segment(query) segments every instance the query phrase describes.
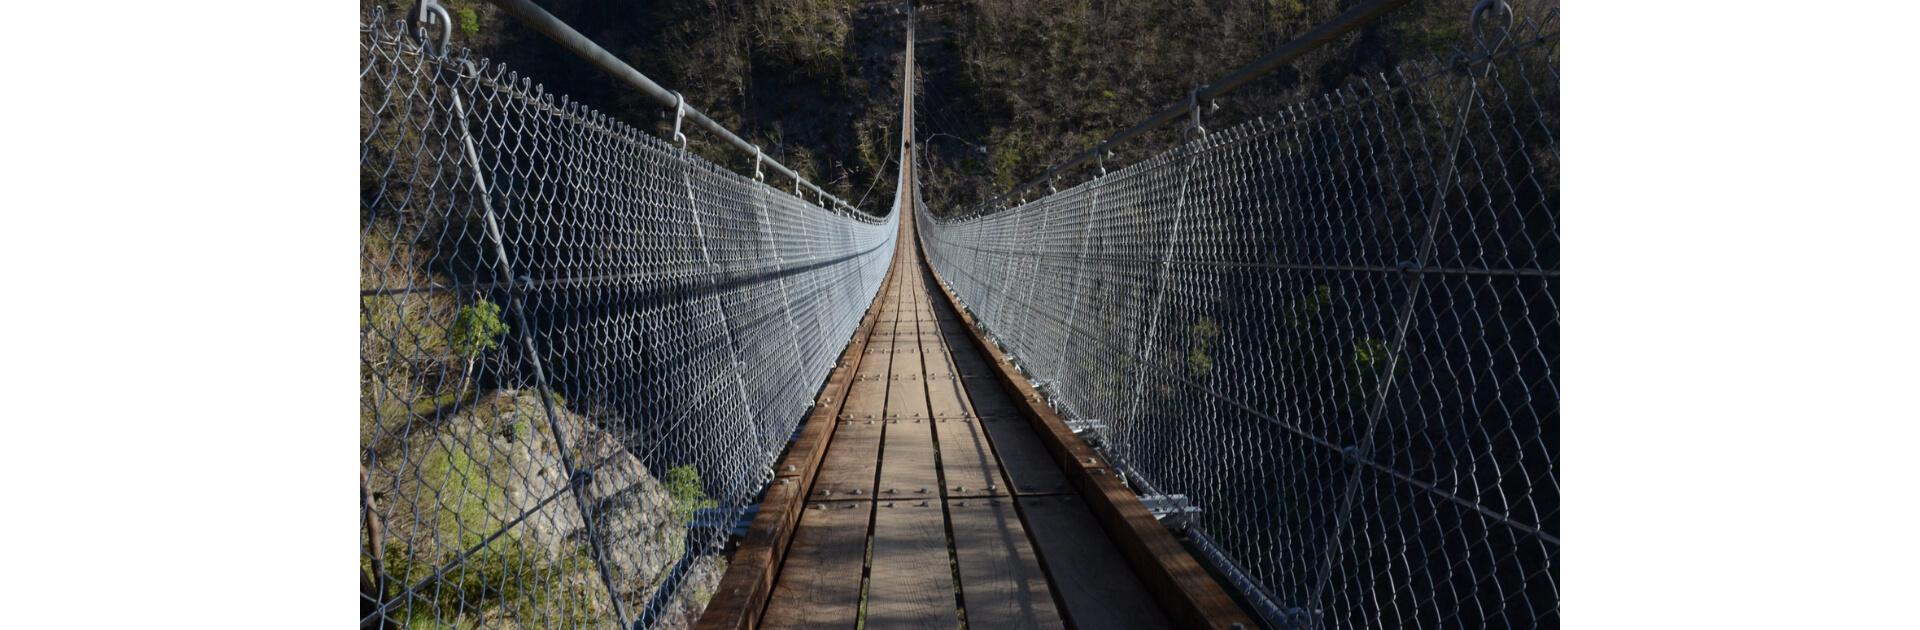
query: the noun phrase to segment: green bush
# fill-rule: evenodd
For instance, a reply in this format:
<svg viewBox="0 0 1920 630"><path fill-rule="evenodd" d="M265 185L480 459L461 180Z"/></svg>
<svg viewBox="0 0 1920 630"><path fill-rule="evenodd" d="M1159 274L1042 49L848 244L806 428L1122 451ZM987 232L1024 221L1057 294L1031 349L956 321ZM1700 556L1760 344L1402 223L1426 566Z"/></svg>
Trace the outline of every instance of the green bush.
<svg viewBox="0 0 1920 630"><path fill-rule="evenodd" d="M674 521L684 528L698 510L715 507L718 503L706 495L700 473L696 467L690 464L677 466L670 470L667 479L667 487L673 503L671 513Z"/></svg>
<svg viewBox="0 0 1920 630"><path fill-rule="evenodd" d="M464 357L471 358L480 353L498 347L498 338L510 329L500 317L501 308L496 304L483 299L475 303L460 308L450 329L451 342L455 350Z"/></svg>
<svg viewBox="0 0 1920 630"><path fill-rule="evenodd" d="M476 10L470 7L456 7L452 11L460 33L467 37L472 37L478 34L480 30L479 18Z"/></svg>

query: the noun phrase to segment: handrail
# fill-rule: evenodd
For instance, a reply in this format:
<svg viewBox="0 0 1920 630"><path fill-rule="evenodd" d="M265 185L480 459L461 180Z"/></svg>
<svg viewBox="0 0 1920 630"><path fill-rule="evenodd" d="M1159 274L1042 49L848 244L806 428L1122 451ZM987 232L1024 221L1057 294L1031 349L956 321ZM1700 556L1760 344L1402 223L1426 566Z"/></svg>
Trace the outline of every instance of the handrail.
<svg viewBox="0 0 1920 630"><path fill-rule="evenodd" d="M759 147L746 141L682 99L678 94L661 86L550 13L529 0L486 0L520 19L526 25L628 84L666 108L674 108L695 124L713 133L737 149L756 156L757 160L811 190L821 198L831 200L837 207L853 212L859 211L856 207L825 191L775 159L764 155Z"/></svg>
<svg viewBox="0 0 1920 630"><path fill-rule="evenodd" d="M1224 78L1196 89L1185 98L1130 128L1108 137L1093 148L1051 168L1042 174L990 199L985 206L992 207L1036 185L1049 181L1067 169L1084 164L1106 153L1113 146L1167 124L1194 110L1203 101L1214 99L1278 68L1329 42L1374 20L1387 12L1407 4L1413 0L1368 0L1283 45L1279 48L1256 60L1239 68Z"/></svg>

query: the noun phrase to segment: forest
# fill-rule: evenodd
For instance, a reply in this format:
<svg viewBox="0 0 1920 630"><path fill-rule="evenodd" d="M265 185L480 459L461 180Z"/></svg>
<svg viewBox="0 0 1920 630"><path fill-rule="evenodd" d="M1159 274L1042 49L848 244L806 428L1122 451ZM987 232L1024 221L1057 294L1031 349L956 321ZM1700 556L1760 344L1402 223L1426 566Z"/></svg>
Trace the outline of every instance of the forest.
<svg viewBox="0 0 1920 630"><path fill-rule="evenodd" d="M969 209L1185 97L1192 89L1228 73L1356 4L1353 0L983 0L918 2L919 56L918 136L925 146L922 174L927 200L942 213ZM646 2L551 0L539 4L642 72L836 196L876 214L887 211L898 130L899 72L904 24L900 3L845 0L674 0ZM1473 2L1414 2L1211 105L1209 127L1249 119L1363 77L1388 72L1405 61L1443 59L1469 40L1467 17ZM663 136L671 132L670 112L559 47L484 0L444 0L455 21L454 44L528 76L555 92ZM1165 150L1181 137L1174 129L1115 148L1113 167ZM728 149L716 139L695 133L690 146L708 159L749 171L752 156ZM363 12L384 4L387 16L404 16L413 3L363 0ZM1537 17L1558 3L1531 0L1515 3L1517 14Z"/></svg>

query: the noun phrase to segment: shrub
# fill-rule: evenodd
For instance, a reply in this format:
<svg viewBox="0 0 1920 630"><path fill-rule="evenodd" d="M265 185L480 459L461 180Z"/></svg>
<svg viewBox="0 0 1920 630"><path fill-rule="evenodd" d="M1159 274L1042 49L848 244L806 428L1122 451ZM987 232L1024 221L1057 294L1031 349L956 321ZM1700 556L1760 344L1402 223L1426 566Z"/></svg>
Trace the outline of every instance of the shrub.
<svg viewBox="0 0 1920 630"><path fill-rule="evenodd" d="M498 337L508 332L509 328L500 317L501 310L499 306L483 298L475 303L460 308L450 329L451 343L458 353L470 359L479 353L498 347Z"/></svg>
<svg viewBox="0 0 1920 630"><path fill-rule="evenodd" d="M669 472L667 480L667 488L673 503L671 512L673 519L683 527L690 522L698 510L718 506L717 502L708 497L705 493L700 473L695 466L688 464L674 467Z"/></svg>
<svg viewBox="0 0 1920 630"><path fill-rule="evenodd" d="M461 34L470 38L478 34L480 30L479 19L476 10L471 7L455 7L452 12L458 28Z"/></svg>

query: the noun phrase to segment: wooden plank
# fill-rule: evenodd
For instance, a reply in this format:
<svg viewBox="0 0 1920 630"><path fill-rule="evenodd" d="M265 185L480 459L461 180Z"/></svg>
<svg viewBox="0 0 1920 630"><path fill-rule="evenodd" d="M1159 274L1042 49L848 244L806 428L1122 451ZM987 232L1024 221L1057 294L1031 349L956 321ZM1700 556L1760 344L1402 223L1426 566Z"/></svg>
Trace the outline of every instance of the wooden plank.
<svg viewBox="0 0 1920 630"><path fill-rule="evenodd" d="M924 373L917 339L896 340L893 345L894 359L890 365L889 376L890 381L886 405L886 417L890 419L930 419L924 381ZM903 327L910 328L912 324L902 323Z"/></svg>
<svg viewBox="0 0 1920 630"><path fill-rule="evenodd" d="M776 629L791 628L852 627L856 622L868 528L873 504L869 502L815 503L805 510L761 624L762 628Z"/></svg>
<svg viewBox="0 0 1920 630"><path fill-rule="evenodd" d="M957 606L941 502L935 499L919 501L880 501L876 507L873 531L871 576L868 591L866 628L952 628L958 625Z"/></svg>
<svg viewBox="0 0 1920 630"><path fill-rule="evenodd" d="M979 426L985 431L1004 470L1011 489L1017 494L1046 494L1072 491L1065 476L1054 459L1024 419L1009 417L987 417L979 419Z"/></svg>
<svg viewBox="0 0 1920 630"><path fill-rule="evenodd" d="M931 416L928 409L924 384L924 371L917 355L897 354L898 360L891 365L886 414L888 421L881 463L881 477L878 491L885 498L922 498L938 496L939 482ZM896 340L894 346L896 352L918 347L918 338L909 336ZM912 323L901 323L901 332L912 330Z"/></svg>
<svg viewBox="0 0 1920 630"><path fill-rule="evenodd" d="M1056 606L1047 580L1040 567L1012 501L1002 499L949 501L949 515L966 619L970 628L1064 628L1064 622Z"/></svg>
<svg viewBox="0 0 1920 630"><path fill-rule="evenodd" d="M886 401L887 384L884 365L888 362L884 356L878 359L870 361L863 361L861 375L855 379L849 391L847 403L841 410L840 419L878 419L882 417ZM875 363L879 373L869 374L866 368Z"/></svg>
<svg viewBox="0 0 1920 630"><path fill-rule="evenodd" d="M841 420L835 431L827 452L812 486L809 500L871 499L874 488L883 430L882 422L878 420Z"/></svg>
<svg viewBox="0 0 1920 630"><path fill-rule="evenodd" d="M1080 499L1072 495L1018 498L1025 521L1031 529L1041 559L1066 609L1066 614L1077 628L1120 628L1143 629L1172 628L1172 624L1150 593Z"/></svg>
<svg viewBox="0 0 1920 630"><path fill-rule="evenodd" d="M878 492L881 499L906 498L921 498L937 496L940 483L937 469L932 420L928 418L887 420Z"/></svg>
<svg viewBox="0 0 1920 630"><path fill-rule="evenodd" d="M969 401L975 413L981 416L1012 416L1019 415L1019 410L1008 393L1003 389L1002 384L998 379L985 377L963 377L961 381L968 394Z"/></svg>
<svg viewBox="0 0 1920 630"><path fill-rule="evenodd" d="M993 373L989 362L977 351L967 351L955 350L952 356L952 361L963 377L991 377ZM949 338L948 343L951 347L958 348L964 347ZM874 346L869 345L868 352L873 352Z"/></svg>
<svg viewBox="0 0 1920 630"><path fill-rule="evenodd" d="M999 462L978 420L973 418L958 417L937 419L934 424L938 441L941 467L947 487L946 494L950 497L981 497L1006 496L1009 492L1009 486L1001 474Z"/></svg>
<svg viewBox="0 0 1920 630"><path fill-rule="evenodd" d="M922 358L929 379L958 379L958 370L953 364L951 354L952 350L940 340L930 341L922 340L923 351Z"/></svg>
<svg viewBox="0 0 1920 630"><path fill-rule="evenodd" d="M937 417L954 417L978 415L964 394L957 376L949 372L938 376L929 374L926 384L926 389L929 407L932 414ZM1003 409L1003 414L1008 413Z"/></svg>

